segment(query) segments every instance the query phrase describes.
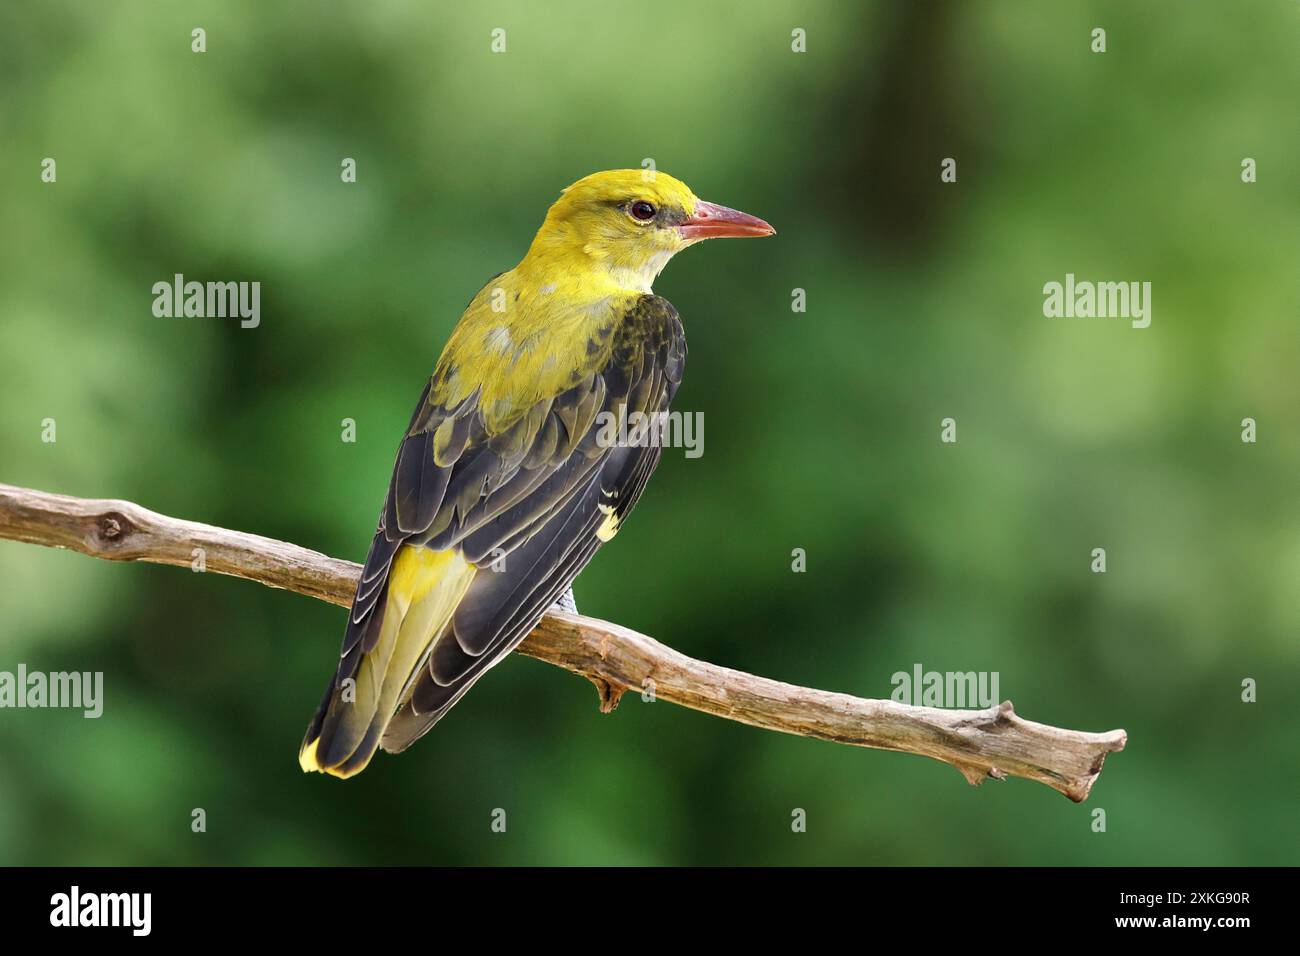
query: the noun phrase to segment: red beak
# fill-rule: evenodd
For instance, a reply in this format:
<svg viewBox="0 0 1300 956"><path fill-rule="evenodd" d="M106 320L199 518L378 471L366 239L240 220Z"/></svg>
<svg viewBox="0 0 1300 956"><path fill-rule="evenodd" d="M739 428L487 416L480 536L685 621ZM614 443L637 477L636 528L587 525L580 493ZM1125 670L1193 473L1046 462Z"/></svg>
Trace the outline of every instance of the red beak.
<svg viewBox="0 0 1300 956"><path fill-rule="evenodd" d="M693 215L679 226L684 239L695 240L723 237L762 237L775 234L775 229L762 219L727 207L703 201L697 201Z"/></svg>

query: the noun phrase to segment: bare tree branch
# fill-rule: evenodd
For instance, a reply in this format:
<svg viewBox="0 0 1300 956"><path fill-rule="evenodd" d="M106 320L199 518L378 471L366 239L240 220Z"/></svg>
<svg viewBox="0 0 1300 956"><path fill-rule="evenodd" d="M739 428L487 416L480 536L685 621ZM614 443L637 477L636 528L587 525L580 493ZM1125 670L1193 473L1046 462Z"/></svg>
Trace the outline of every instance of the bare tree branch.
<svg viewBox="0 0 1300 956"><path fill-rule="evenodd" d="M613 710L626 689L639 693L652 686L655 698L765 729L860 746L919 754L951 764L974 786L987 777L1015 776L1042 782L1078 803L1086 799L1107 754L1125 748L1126 732L1089 733L1060 729L1019 718L1009 701L985 710L944 710L851 696L791 685L691 659L646 636L616 624L552 610L518 649L524 653L590 679L599 690L602 712ZM201 558L205 569L312 596L347 608L351 602L361 566L277 540L163 516L126 501L81 499L0 484L0 538L67 549L110 560L135 560L189 567Z"/></svg>

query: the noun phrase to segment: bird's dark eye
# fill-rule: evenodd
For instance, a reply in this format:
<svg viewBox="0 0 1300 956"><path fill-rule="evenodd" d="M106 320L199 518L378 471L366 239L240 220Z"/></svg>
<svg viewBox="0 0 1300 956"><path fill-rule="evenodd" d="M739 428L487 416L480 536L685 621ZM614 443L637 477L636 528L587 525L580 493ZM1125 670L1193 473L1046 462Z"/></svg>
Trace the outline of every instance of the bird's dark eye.
<svg viewBox="0 0 1300 956"><path fill-rule="evenodd" d="M633 203L630 208L630 215L639 221L646 222L653 219L656 214L656 209L654 205L647 201L641 200Z"/></svg>

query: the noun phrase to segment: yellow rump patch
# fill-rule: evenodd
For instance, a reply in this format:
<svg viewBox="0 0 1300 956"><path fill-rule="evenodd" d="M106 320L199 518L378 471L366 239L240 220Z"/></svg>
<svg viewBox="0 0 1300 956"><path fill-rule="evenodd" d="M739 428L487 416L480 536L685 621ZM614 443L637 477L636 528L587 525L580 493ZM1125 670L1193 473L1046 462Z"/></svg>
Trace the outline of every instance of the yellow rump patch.
<svg viewBox="0 0 1300 956"><path fill-rule="evenodd" d="M389 572L388 594L384 606L373 611L383 615L379 636L372 650L365 655L355 675L355 701L345 704L358 710L346 719L368 722L377 718L385 726L412 685L415 673L446 626L478 569L457 550L433 551L419 546L404 546L399 549ZM320 764L317 737L300 748L299 763L304 772L321 772L344 779L364 770L373 750L347 772Z"/></svg>

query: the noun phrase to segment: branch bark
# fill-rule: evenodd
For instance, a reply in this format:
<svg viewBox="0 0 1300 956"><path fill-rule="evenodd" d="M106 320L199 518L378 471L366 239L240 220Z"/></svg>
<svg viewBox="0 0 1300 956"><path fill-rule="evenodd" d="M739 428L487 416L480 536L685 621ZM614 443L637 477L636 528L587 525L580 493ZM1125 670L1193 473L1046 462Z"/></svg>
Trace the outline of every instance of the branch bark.
<svg viewBox="0 0 1300 956"><path fill-rule="evenodd" d="M517 650L587 678L597 686L602 712L612 711L625 691L641 692L652 685L655 698L761 728L852 745L918 754L949 763L974 786L988 777L1016 776L1041 782L1079 803L1086 799L1107 755L1125 748L1126 732L1090 733L1061 729L1021 719L1008 701L984 710L950 710L913 706L796 686L695 660L633 630L601 620L551 610ZM93 557L191 567L201 553L205 570L252 580L349 607L361 566L277 540L164 516L127 501L82 499L0 484L0 538L73 550Z"/></svg>

